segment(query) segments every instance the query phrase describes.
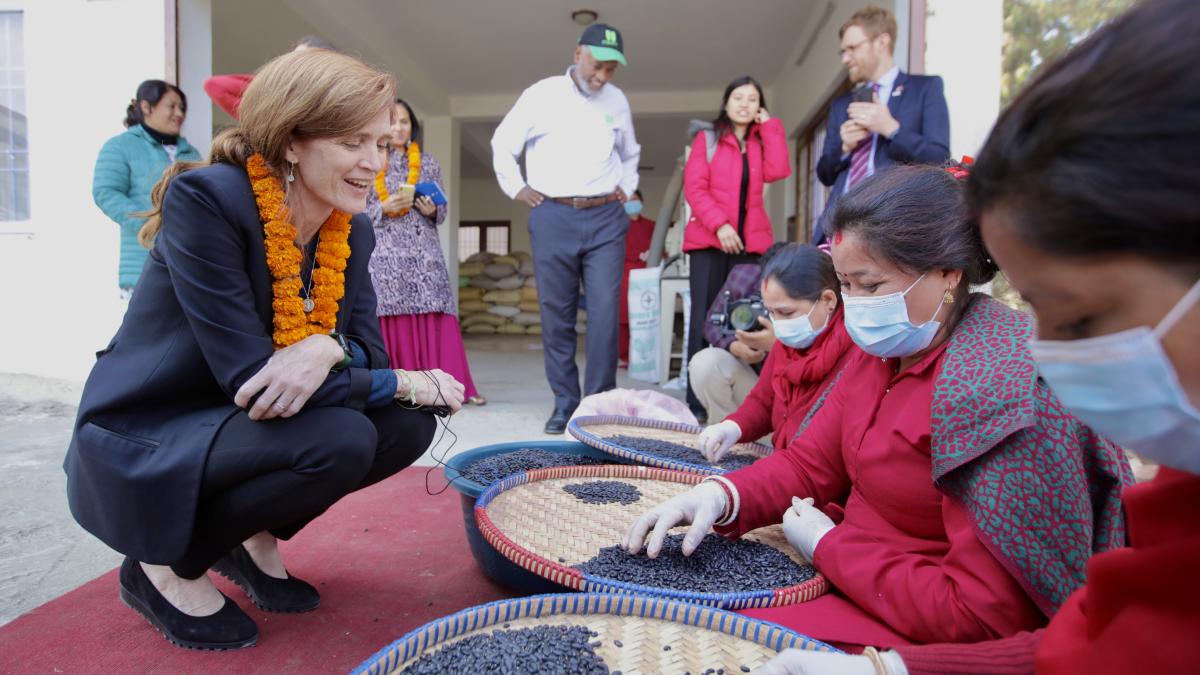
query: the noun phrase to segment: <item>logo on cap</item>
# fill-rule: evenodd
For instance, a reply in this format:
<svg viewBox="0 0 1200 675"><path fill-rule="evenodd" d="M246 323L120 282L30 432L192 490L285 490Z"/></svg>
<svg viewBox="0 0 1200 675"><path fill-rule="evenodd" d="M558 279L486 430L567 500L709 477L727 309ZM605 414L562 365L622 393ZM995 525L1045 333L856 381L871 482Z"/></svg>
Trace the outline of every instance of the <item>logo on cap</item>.
<svg viewBox="0 0 1200 675"><path fill-rule="evenodd" d="M609 29L605 29L605 36L602 42L606 45L617 45L617 34L615 30Z"/></svg>

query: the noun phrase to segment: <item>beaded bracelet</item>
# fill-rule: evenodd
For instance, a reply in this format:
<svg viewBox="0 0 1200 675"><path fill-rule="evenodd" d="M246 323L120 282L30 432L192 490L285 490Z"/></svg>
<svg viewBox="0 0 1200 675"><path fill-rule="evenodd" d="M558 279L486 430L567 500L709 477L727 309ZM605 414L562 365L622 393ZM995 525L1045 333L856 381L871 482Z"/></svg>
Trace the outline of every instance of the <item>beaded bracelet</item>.
<svg viewBox="0 0 1200 675"><path fill-rule="evenodd" d="M862 655L867 657L870 661L875 670L877 675L889 675L889 671L883 661L877 649L872 646L868 646L863 649Z"/></svg>
<svg viewBox="0 0 1200 675"><path fill-rule="evenodd" d="M416 406L415 384L412 378L406 370L396 369L395 372L398 378L402 378L405 384L407 390L407 394L403 396L397 394L396 398L401 401L407 401L411 406Z"/></svg>

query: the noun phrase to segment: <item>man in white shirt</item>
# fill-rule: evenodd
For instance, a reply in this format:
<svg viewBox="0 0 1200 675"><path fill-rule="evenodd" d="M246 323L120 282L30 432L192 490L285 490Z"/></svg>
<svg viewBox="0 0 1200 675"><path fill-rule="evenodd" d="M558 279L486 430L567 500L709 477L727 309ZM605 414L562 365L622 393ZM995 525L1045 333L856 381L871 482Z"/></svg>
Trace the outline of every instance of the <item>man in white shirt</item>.
<svg viewBox="0 0 1200 675"><path fill-rule="evenodd" d="M634 133L628 101L620 89L609 83L618 66L626 64L620 32L605 24L592 24L581 34L573 63L564 75L545 78L525 90L496 130L491 142L495 175L505 193L531 207L529 222L541 314L546 375L555 397L555 408L545 427L546 433L561 434L581 397L576 355L576 322L581 280L587 308L586 367L583 390L586 396L615 388L618 353L619 293L629 221L622 204L637 188L640 148ZM525 153L526 177L522 177L518 159Z"/></svg>

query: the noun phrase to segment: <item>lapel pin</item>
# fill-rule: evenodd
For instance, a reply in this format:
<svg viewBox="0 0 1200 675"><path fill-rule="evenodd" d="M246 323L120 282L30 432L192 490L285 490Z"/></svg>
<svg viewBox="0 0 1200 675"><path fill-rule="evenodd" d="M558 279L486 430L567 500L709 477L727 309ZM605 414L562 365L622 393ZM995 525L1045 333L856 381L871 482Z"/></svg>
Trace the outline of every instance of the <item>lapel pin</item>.
<svg viewBox="0 0 1200 675"><path fill-rule="evenodd" d="M904 85L898 85L892 93L892 97L897 97L902 95L904 89Z"/></svg>

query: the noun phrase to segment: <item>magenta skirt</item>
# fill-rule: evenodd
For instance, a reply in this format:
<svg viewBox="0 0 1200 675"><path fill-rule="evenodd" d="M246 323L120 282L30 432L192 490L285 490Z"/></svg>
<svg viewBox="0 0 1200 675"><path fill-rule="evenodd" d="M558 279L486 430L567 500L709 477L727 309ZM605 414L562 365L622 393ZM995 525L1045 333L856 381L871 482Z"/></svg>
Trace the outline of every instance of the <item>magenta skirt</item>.
<svg viewBox="0 0 1200 675"><path fill-rule="evenodd" d="M384 343L389 355L391 368L398 368L406 370L426 370L438 368L453 376L464 384L466 397L479 395L472 380L458 321L454 316L443 313L424 313L426 314L385 316L379 318Z"/></svg>

